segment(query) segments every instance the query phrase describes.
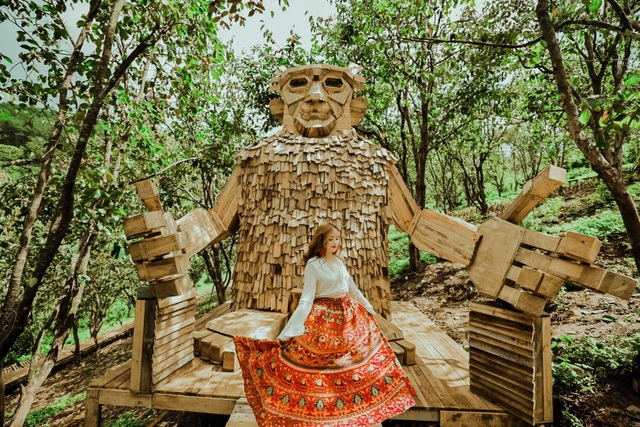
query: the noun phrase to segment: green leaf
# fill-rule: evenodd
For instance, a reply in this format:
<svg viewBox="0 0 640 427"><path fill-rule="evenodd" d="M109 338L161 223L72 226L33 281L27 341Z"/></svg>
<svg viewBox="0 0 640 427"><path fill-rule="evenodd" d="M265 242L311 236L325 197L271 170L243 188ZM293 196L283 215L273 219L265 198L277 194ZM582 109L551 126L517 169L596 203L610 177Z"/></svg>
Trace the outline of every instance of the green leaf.
<svg viewBox="0 0 640 427"><path fill-rule="evenodd" d="M593 0L589 5L588 7L591 12L595 12L599 10L602 4L602 0Z"/></svg>
<svg viewBox="0 0 640 427"><path fill-rule="evenodd" d="M624 82L625 86L627 86L632 85L638 81L640 77L637 75L633 75L630 77Z"/></svg>
<svg viewBox="0 0 640 427"><path fill-rule="evenodd" d="M587 109L582 112L579 118L579 120L582 125L586 125L588 123L590 116L590 111Z"/></svg>

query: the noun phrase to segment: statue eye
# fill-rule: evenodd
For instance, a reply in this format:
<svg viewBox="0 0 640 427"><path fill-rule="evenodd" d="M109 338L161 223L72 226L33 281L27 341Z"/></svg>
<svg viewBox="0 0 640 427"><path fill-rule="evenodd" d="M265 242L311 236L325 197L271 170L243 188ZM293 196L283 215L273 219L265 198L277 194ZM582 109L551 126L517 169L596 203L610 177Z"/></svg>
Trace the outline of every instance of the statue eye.
<svg viewBox="0 0 640 427"><path fill-rule="evenodd" d="M325 84L327 87L336 88L341 88L343 85L343 80L339 78L328 78L325 80Z"/></svg>
<svg viewBox="0 0 640 427"><path fill-rule="evenodd" d="M289 82L289 86L294 89L305 87L308 84L307 79L303 78L294 78L296 79L291 79Z"/></svg>

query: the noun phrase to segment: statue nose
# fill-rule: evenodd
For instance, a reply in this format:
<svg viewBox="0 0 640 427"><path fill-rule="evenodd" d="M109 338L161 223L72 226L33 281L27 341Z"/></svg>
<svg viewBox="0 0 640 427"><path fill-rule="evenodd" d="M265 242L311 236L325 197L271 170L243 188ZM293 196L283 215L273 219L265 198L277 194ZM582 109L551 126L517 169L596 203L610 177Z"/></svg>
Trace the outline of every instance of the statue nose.
<svg viewBox="0 0 640 427"><path fill-rule="evenodd" d="M325 99L325 93L323 88L322 87L321 82L313 82L308 92L307 98L313 101L324 101Z"/></svg>

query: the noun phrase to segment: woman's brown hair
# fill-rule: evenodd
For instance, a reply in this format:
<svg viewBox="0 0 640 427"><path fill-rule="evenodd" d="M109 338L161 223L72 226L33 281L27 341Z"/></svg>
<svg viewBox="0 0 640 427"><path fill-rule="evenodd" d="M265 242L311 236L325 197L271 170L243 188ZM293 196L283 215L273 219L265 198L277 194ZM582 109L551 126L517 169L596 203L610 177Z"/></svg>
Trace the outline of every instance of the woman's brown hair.
<svg viewBox="0 0 640 427"><path fill-rule="evenodd" d="M320 251L324 249L328 234L335 230L339 232L339 229L334 225L329 223L325 223L317 227L314 233L313 237L309 246L309 250L305 253L303 257L303 261L305 265L309 260L315 256L320 256ZM338 253L340 249L340 245L338 251Z"/></svg>

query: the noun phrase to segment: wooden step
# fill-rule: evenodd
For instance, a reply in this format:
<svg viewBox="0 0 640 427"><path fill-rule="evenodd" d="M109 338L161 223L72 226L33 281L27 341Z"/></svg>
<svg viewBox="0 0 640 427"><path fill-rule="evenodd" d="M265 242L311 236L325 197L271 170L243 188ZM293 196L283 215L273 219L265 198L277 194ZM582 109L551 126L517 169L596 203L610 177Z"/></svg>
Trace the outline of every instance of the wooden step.
<svg viewBox="0 0 640 427"><path fill-rule="evenodd" d="M226 427L258 427L255 417L252 410L247 401L246 398L239 398L234 408L226 425ZM372 427L382 427L382 424L379 423Z"/></svg>

